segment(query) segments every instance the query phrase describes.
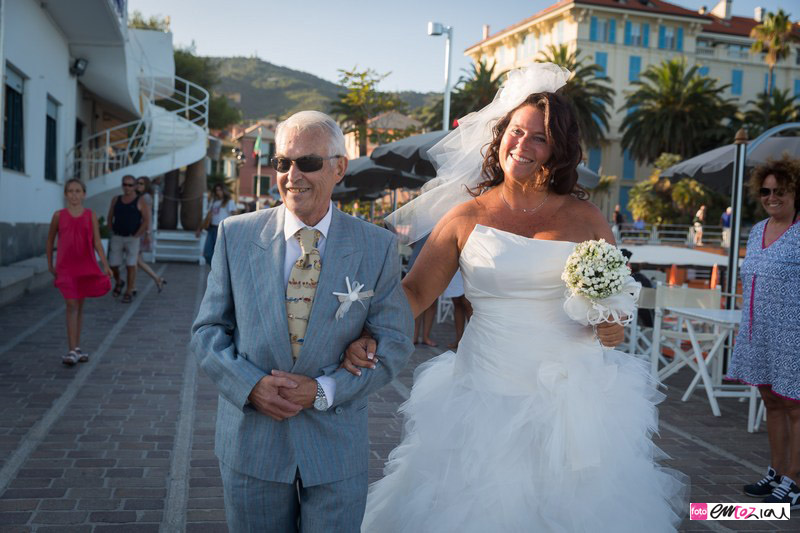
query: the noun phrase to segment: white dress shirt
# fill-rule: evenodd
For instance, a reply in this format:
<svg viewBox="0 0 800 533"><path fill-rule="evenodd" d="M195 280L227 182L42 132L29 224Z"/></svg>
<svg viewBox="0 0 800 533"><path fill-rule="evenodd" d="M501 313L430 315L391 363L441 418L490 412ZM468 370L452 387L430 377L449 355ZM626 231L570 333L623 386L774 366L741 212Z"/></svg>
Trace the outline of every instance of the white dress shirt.
<svg viewBox="0 0 800 533"><path fill-rule="evenodd" d="M284 264L284 286L287 287L293 265L302 254L302 250L298 241L294 236L297 231L308 226L297 218L291 211L285 208L284 231L284 237L286 242ZM317 246L324 269L324 258L327 236L329 232L332 215L333 205L331 201L328 211L319 223L311 228L316 229L323 235ZM328 407L333 404L336 387L335 379L323 375L315 379L321 385L327 399Z"/></svg>

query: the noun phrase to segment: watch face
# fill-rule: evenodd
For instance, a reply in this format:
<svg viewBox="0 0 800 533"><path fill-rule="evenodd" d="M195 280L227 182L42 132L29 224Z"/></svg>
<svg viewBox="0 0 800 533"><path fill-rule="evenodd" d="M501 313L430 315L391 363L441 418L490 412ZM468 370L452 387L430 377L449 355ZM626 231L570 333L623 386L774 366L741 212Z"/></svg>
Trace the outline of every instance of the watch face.
<svg viewBox="0 0 800 533"><path fill-rule="evenodd" d="M315 399L314 404L315 409L319 410L323 410L327 409L327 401L323 398L319 397Z"/></svg>

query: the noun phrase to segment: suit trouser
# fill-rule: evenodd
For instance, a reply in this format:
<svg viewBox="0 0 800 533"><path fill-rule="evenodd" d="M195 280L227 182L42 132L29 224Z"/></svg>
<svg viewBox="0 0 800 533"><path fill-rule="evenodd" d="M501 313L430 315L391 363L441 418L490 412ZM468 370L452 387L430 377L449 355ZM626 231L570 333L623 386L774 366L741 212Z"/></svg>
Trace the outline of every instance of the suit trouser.
<svg viewBox="0 0 800 533"><path fill-rule="evenodd" d="M259 532L346 533L359 533L366 503L368 476L366 471L350 478L316 486L304 487L299 475L295 483L280 483L261 480L234 470L220 462L220 468L223 485L227 524L231 533Z"/></svg>

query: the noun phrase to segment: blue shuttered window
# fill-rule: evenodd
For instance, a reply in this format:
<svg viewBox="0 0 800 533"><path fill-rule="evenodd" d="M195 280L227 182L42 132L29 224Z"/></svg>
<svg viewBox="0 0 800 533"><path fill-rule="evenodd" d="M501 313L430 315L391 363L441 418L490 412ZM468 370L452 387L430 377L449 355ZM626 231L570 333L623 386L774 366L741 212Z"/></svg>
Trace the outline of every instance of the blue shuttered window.
<svg viewBox="0 0 800 533"><path fill-rule="evenodd" d="M641 56L630 56L629 61L629 81L631 82L638 81L641 69Z"/></svg>
<svg viewBox="0 0 800 533"><path fill-rule="evenodd" d="M597 28L598 24L597 17L593 16L592 16L590 20L590 41L596 42L598 39L597 32Z"/></svg>
<svg viewBox="0 0 800 533"><path fill-rule="evenodd" d="M702 76L709 76L709 67L707 66L701 66L698 70L698 74Z"/></svg>
<svg viewBox="0 0 800 533"><path fill-rule="evenodd" d="M769 74L768 72L764 74L764 91L765 93L768 92L768 84L769 78Z"/></svg>
<svg viewBox="0 0 800 533"><path fill-rule="evenodd" d="M646 48L649 47L649 38L650 28L648 23L643 23L642 26L642 46Z"/></svg>
<svg viewBox="0 0 800 533"><path fill-rule="evenodd" d="M607 77L607 73L608 55L606 52L595 52L595 63L601 67L601 70L597 74L597 76L603 78Z"/></svg>
<svg viewBox="0 0 800 533"><path fill-rule="evenodd" d="M607 42L612 43L616 43L616 20L612 18L609 21L608 31L609 33L608 37Z"/></svg>
<svg viewBox="0 0 800 533"><path fill-rule="evenodd" d="M800 79L795 79L794 82L794 96L799 97L800 97Z"/></svg>
<svg viewBox="0 0 800 533"><path fill-rule="evenodd" d="M682 27L678 27L676 31L676 41L675 48L678 52L683 50L683 29Z"/></svg>
<svg viewBox="0 0 800 533"><path fill-rule="evenodd" d="M742 95L742 80L743 74L742 70L732 69L731 86L731 94L736 95Z"/></svg>
<svg viewBox="0 0 800 533"><path fill-rule="evenodd" d="M666 30L665 26L661 25L659 25L658 48L663 50L666 46Z"/></svg>
<svg viewBox="0 0 800 533"><path fill-rule="evenodd" d="M623 179L630 180L635 179L635 161L631 156L629 150L624 150L623 155Z"/></svg>
<svg viewBox="0 0 800 533"><path fill-rule="evenodd" d="M632 23L628 20L626 20L624 30L624 44L630 46L632 43Z"/></svg>
<svg viewBox="0 0 800 533"><path fill-rule="evenodd" d="M597 147L589 148L588 161L588 165L591 170L595 172L599 172L602 160L602 153L601 148Z"/></svg>
<svg viewBox="0 0 800 533"><path fill-rule="evenodd" d="M3 151L3 167L17 171L24 172L23 114L23 94L24 78L7 66L6 71L4 118L4 125L3 140L5 149Z"/></svg>

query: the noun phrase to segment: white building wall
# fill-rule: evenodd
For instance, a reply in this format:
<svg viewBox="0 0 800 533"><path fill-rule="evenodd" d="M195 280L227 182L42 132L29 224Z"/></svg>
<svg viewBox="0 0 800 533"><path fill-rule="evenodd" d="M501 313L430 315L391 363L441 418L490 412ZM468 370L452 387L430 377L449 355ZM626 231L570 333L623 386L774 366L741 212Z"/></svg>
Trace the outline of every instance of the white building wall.
<svg viewBox="0 0 800 533"><path fill-rule="evenodd" d="M76 81L69 73L70 58L66 41L57 26L52 23L37 1L31 0L4 1L5 21L3 34L4 70L8 64L24 76L23 101L24 172L18 172L4 168L0 169L0 222L29 223L47 223L55 210L63 208L63 181L65 154L74 143L76 88ZM44 180L46 111L48 95L59 103L57 122L57 182Z"/></svg>

